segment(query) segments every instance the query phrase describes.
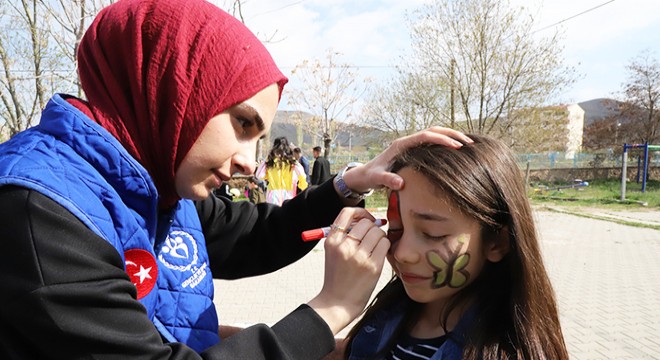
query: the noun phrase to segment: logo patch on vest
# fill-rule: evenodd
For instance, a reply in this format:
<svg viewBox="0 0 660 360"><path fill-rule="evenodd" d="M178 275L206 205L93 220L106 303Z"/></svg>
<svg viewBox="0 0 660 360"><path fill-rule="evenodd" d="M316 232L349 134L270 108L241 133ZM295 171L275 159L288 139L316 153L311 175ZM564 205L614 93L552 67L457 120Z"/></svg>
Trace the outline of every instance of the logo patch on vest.
<svg viewBox="0 0 660 360"><path fill-rule="evenodd" d="M193 288L201 282L207 275L207 263L198 264L199 257L197 243L193 237L188 233L180 230L176 230L169 233L158 254L158 260L166 267L172 270L182 272L186 272L190 271L192 275L181 283L181 286L185 288L188 287Z"/></svg>
<svg viewBox="0 0 660 360"><path fill-rule="evenodd" d="M157 278L158 272L156 261L152 254L145 250L141 249L133 249L125 251L125 269L130 278L132 283L137 287L137 300L141 299L151 291L155 284Z"/></svg>

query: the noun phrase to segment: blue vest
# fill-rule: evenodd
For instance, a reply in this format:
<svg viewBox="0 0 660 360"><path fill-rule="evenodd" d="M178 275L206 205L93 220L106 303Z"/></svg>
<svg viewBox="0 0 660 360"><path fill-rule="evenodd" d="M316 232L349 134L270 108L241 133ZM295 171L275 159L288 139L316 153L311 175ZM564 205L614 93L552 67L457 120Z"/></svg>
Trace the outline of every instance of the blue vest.
<svg viewBox="0 0 660 360"><path fill-rule="evenodd" d="M404 303L400 303L389 309L384 309L374 314L358 332L353 339L349 352L348 360L371 360L375 359L374 355L385 348L388 342L403 319L407 307ZM461 360L462 356L464 336L465 332L474 319L474 309L469 309L463 316L457 325L448 335L447 339L438 349L429 360Z"/></svg>
<svg viewBox="0 0 660 360"><path fill-rule="evenodd" d="M159 214L157 191L148 173L121 145L113 136L59 96L55 95L45 108L39 125L22 132L0 146L0 185L16 185L40 192L60 204L83 222L86 226L115 247L125 264L125 269L138 291L138 299L145 307L148 315L165 339L184 343L199 352L219 342L217 316L213 302L213 283L208 263L208 256L199 218L192 201L181 200L173 214Z"/></svg>

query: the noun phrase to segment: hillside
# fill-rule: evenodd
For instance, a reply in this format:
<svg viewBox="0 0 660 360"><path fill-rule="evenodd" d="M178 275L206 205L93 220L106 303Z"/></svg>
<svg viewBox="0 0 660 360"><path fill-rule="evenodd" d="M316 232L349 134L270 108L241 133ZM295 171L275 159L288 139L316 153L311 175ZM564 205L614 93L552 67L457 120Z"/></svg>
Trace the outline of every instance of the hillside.
<svg viewBox="0 0 660 360"><path fill-rule="evenodd" d="M320 135L312 133L311 128L304 124L311 122L312 116L310 113L294 111L278 110L275 116L270 135L271 140L284 135L291 142L298 144L298 132L296 127L295 120L299 117L303 118L301 129L303 137L302 140L304 147L322 146ZM338 132L336 138L336 145L343 147L363 147L382 146L382 136L383 132L381 130L348 124L342 124L341 128Z"/></svg>

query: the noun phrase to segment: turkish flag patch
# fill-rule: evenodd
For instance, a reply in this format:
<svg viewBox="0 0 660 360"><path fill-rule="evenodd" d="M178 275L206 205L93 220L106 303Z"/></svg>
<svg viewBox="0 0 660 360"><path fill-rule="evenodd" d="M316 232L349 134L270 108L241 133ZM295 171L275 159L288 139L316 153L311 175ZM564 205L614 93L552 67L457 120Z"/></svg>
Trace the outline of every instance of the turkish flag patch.
<svg viewBox="0 0 660 360"><path fill-rule="evenodd" d="M151 291L155 284L157 278L158 272L157 264L154 256L146 250L140 249L133 249L125 251L125 269L130 278L132 283L137 287L137 300L141 299Z"/></svg>

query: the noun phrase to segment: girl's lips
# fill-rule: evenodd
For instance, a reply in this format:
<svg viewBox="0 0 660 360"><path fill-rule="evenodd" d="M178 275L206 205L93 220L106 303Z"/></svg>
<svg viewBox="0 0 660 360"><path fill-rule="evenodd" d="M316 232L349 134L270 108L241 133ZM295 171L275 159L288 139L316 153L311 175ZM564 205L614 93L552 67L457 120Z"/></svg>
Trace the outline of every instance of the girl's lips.
<svg viewBox="0 0 660 360"><path fill-rule="evenodd" d="M415 274L409 273L400 273L400 277L404 283L415 283L424 282L430 280L430 277L423 276Z"/></svg>

